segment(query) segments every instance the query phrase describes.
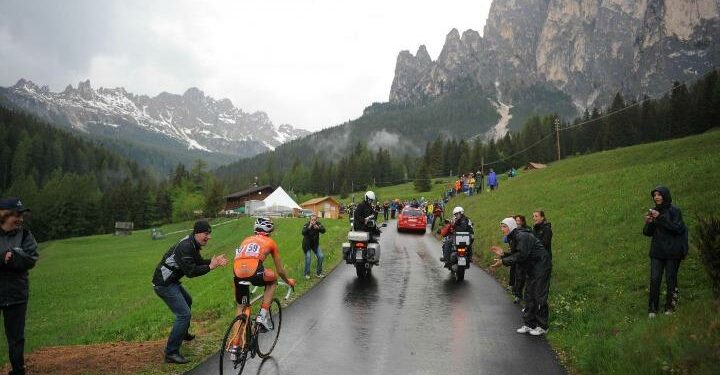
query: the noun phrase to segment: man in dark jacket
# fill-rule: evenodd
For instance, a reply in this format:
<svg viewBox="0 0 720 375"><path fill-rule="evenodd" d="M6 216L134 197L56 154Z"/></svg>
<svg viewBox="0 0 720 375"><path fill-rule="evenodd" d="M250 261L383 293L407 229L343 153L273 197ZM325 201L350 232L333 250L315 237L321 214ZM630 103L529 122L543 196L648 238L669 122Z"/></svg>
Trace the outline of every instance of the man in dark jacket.
<svg viewBox="0 0 720 375"><path fill-rule="evenodd" d="M475 234L471 220L468 217L464 215L464 209L458 206L453 209L453 217L451 233L464 232L470 233L471 235ZM453 245L452 241L443 241L443 255L440 259L440 261L445 262L450 259ZM467 249L468 259L472 262L472 244L474 240L473 236L471 236L471 245Z"/></svg>
<svg viewBox="0 0 720 375"><path fill-rule="evenodd" d="M510 248L510 252L504 252L499 246L494 246L489 250L498 256L490 267L496 268L501 265L510 266L518 263L525 270L527 277L527 282L524 296L526 305L523 316L524 325L515 331L519 333L529 333L535 336L546 334L548 329L549 311L547 302L549 289L549 279L551 264L547 251L539 240L529 230L519 228L514 218L510 217L501 221L501 229L503 233L507 237Z"/></svg>
<svg viewBox="0 0 720 375"><path fill-rule="evenodd" d="M200 254L201 247L206 245L211 238L211 226L206 220L199 220L194 225L192 234L184 238L170 248L163 256L154 273L152 281L155 293L164 301L175 315L176 319L168 339L165 351L165 361L169 363L185 363L189 361L179 352L183 340L189 341L195 337L187 332L190 326L192 298L181 284L180 279L185 276L192 278L204 275L219 266L225 266L228 261L223 254L214 256L209 260L203 259Z"/></svg>
<svg viewBox="0 0 720 375"><path fill-rule="evenodd" d="M24 332L29 292L29 285L28 270L34 267L38 257L37 244L30 231L22 227L24 213L29 210L23 206L22 202L16 198L0 199L0 307L4 320L5 333L8 344L8 352L12 370L10 371L10 375L18 375L25 374L24 359Z"/></svg>
<svg viewBox="0 0 720 375"><path fill-rule="evenodd" d="M377 214L373 207L373 203L375 200L375 193L369 190L365 195L363 202L359 203L354 213L353 220L353 229L356 231L370 232L372 240L373 235L379 234L379 231L376 226L371 226L367 224L372 220L376 220Z"/></svg>
<svg viewBox="0 0 720 375"><path fill-rule="evenodd" d="M687 228L684 223L680 209L672 205L672 199L669 189L664 186L659 186L651 191L651 196L655 204L654 208L649 210L645 217L645 224L643 230L644 235L652 237L649 254L651 262L651 276L649 302L649 317L654 318L659 309L659 293L663 272L666 274L666 302L665 306L666 314L672 314L675 310L678 296L677 281L677 274L681 260L688 254L688 239Z"/></svg>
<svg viewBox="0 0 720 375"><path fill-rule="evenodd" d="M325 277L322 273L322 268L324 256L319 246L319 235L327 231L324 227L317 219L317 215L311 215L309 222L304 225L302 230L303 240L302 246L305 254L305 264L304 273L305 279L310 279L311 257L311 252L315 253L317 260L316 276L320 278Z"/></svg>

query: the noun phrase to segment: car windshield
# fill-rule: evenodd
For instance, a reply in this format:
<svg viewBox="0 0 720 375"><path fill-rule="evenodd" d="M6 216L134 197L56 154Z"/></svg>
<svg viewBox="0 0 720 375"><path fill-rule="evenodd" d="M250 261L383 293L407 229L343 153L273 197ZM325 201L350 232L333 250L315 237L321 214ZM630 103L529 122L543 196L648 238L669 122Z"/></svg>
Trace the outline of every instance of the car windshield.
<svg viewBox="0 0 720 375"><path fill-rule="evenodd" d="M401 215L415 217L422 216L422 215L421 211L417 210L403 210Z"/></svg>

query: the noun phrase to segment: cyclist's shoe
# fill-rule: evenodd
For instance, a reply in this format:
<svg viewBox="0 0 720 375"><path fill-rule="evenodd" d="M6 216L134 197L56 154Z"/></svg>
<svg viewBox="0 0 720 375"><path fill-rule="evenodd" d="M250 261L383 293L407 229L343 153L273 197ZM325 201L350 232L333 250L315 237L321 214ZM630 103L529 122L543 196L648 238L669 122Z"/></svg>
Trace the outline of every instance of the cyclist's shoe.
<svg viewBox="0 0 720 375"><path fill-rule="evenodd" d="M229 350L230 356L230 360L233 361L237 361L238 359L239 348L238 346L234 346Z"/></svg>
<svg viewBox="0 0 720 375"><path fill-rule="evenodd" d="M263 332L272 330L273 328L272 323L268 321L267 317L263 317L259 315L258 315L256 319L256 323L260 325L263 330Z"/></svg>

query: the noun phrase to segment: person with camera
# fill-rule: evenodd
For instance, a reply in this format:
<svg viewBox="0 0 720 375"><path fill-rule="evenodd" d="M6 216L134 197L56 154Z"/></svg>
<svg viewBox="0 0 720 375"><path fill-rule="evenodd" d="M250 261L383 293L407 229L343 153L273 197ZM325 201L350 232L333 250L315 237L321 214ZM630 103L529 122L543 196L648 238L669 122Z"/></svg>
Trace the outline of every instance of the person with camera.
<svg viewBox="0 0 720 375"><path fill-rule="evenodd" d="M323 277L322 268L324 256L319 245L319 236L327 231L319 221L316 215L312 215L309 220L309 222L304 225L302 229L303 241L302 245L305 256L305 262L304 273L305 279L310 279L311 257L311 252L315 254L317 260L316 275L319 279Z"/></svg>
<svg viewBox="0 0 720 375"><path fill-rule="evenodd" d="M681 260L688 254L688 230L683 220L681 210L672 204L672 199L669 189L664 186L659 186L651 191L651 196L655 204L654 208L649 209L645 216L645 224L643 230L645 236L652 237L649 252L651 269L649 303L648 309L650 318L654 318L659 310L660 288L664 271L666 278L666 293L665 314L672 314L677 306L678 297L677 276Z"/></svg>
<svg viewBox="0 0 720 375"><path fill-rule="evenodd" d="M16 198L0 199L0 307L4 320L5 333L8 345L8 351L11 368L10 375L20 375L25 374L24 358L24 346L25 340L24 331L29 295L29 283L28 270L33 268L38 258L37 243L32 234L28 229L23 228L24 213L30 210L25 208L20 200Z"/></svg>
<svg viewBox="0 0 720 375"><path fill-rule="evenodd" d="M155 269L152 281L155 293L164 301L175 316L175 321L167 341L165 352L165 362L181 364L189 362L180 352L181 342L193 340L195 336L187 332L190 326L191 316L192 297L182 285L180 281L182 277L186 276L190 278L201 276L206 274L213 270L226 265L228 261L223 254L214 256L210 259L204 259L200 254L201 248L207 244L211 238L211 225L205 220L200 220L195 223L191 234L183 238L166 252Z"/></svg>

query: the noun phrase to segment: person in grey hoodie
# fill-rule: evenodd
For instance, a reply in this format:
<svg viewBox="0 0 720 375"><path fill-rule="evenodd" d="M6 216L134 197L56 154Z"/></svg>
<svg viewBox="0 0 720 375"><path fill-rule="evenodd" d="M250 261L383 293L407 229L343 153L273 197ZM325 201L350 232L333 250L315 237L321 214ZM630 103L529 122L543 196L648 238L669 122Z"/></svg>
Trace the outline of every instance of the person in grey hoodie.
<svg viewBox="0 0 720 375"><path fill-rule="evenodd" d="M23 227L23 217L25 212L29 211L18 198L0 199L0 307L4 320L5 333L8 344L9 357L12 369L9 375L20 375L25 374L24 358L24 347L25 339L24 332L29 293L29 285L28 270L34 267L38 258L37 243L30 231Z"/></svg>
<svg viewBox="0 0 720 375"><path fill-rule="evenodd" d="M658 186L650 192L655 206L649 209L645 217L645 224L643 230L644 235L652 238L650 245L650 288L648 309L650 318L654 318L659 309L660 289L663 273L665 273L667 286L665 309L666 314L671 314L676 310L678 297L677 276L681 260L685 258L688 252L688 230L683 220L681 210L672 204L672 199L669 189L664 186Z"/></svg>

